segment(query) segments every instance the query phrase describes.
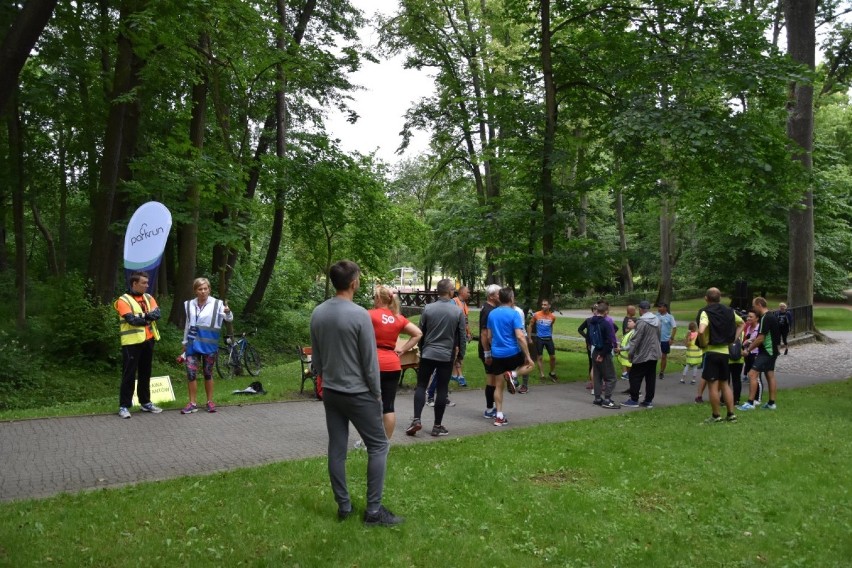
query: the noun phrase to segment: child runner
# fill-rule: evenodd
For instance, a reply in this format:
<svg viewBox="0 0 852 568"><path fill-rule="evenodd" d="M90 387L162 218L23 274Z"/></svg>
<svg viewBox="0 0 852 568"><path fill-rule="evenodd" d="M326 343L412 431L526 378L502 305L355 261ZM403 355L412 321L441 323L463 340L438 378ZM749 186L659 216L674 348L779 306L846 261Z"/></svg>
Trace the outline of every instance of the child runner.
<svg viewBox="0 0 852 568"><path fill-rule="evenodd" d="M627 347L630 339L633 334L635 328L636 322L634 318L630 318L626 320L626 333L624 334L620 343L620 350L617 354L618 360L622 367L621 379L626 381L631 365L631 363L628 357L628 352Z"/></svg>
<svg viewBox="0 0 852 568"><path fill-rule="evenodd" d="M691 385L696 384L697 373L702 360L703 355L702 350L696 345L697 333L697 326L694 322L690 322L688 327L689 331L685 340L686 352L686 363L683 369L682 377L679 383L684 384L689 369L692 368L692 372Z"/></svg>

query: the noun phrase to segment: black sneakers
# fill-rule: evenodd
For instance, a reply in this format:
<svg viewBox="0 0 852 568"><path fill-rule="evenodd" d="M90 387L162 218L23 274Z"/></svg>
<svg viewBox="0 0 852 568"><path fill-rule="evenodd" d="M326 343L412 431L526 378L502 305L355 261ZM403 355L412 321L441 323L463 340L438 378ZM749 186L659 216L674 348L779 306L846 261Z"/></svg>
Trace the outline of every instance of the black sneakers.
<svg viewBox="0 0 852 568"><path fill-rule="evenodd" d="M405 519L402 517L398 517L382 505L381 504L379 510L375 513L371 514L367 512L364 513L364 522L365 526L394 526L403 523Z"/></svg>

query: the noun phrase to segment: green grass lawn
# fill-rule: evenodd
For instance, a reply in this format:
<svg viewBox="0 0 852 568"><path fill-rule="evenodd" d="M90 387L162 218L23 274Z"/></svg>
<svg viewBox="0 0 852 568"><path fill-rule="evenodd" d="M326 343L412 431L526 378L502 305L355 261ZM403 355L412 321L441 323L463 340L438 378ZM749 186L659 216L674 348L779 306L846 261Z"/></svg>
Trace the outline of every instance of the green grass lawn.
<svg viewBox="0 0 852 568"><path fill-rule="evenodd" d="M275 566L847 566L852 554L852 502L848 477L852 461L852 439L848 434L852 405L852 380L785 392L783 410L746 413L737 424L701 425L707 408L690 405L621 414L591 420L510 430L479 436L391 447L384 503L408 521L399 528L363 528L359 517L337 522L324 459L320 458L38 500L0 504L0 566L180 566L193 564ZM350 487L357 512L363 512L366 452L352 451L349 462Z"/></svg>
<svg viewBox="0 0 852 568"><path fill-rule="evenodd" d="M848 331L852 330L852 310L844 307L838 307L834 308L815 308L814 313L814 323L817 328L824 331Z"/></svg>

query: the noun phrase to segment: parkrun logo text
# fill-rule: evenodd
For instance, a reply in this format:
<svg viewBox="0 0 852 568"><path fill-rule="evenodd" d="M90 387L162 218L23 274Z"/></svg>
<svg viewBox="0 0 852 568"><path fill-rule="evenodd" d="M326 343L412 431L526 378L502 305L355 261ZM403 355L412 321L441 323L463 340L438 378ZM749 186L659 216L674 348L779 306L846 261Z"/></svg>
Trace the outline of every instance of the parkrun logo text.
<svg viewBox="0 0 852 568"><path fill-rule="evenodd" d="M147 230L147 223L144 223L140 226L139 233L131 238L131 246L148 238L150 238L160 234L164 231L163 227L158 227L150 231Z"/></svg>

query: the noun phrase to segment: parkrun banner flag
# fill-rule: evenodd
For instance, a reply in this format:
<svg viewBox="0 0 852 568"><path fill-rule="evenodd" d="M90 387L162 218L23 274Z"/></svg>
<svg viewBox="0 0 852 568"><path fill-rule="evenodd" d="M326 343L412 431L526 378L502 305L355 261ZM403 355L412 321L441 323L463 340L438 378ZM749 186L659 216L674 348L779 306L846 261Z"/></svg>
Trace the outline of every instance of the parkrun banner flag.
<svg viewBox="0 0 852 568"><path fill-rule="evenodd" d="M149 292L155 292L158 271L167 239L169 235L172 221L171 212L160 202L151 201L140 206L135 212L131 218L126 231L124 249L125 283L128 284L130 274L135 271L146 271L149 275Z"/></svg>

